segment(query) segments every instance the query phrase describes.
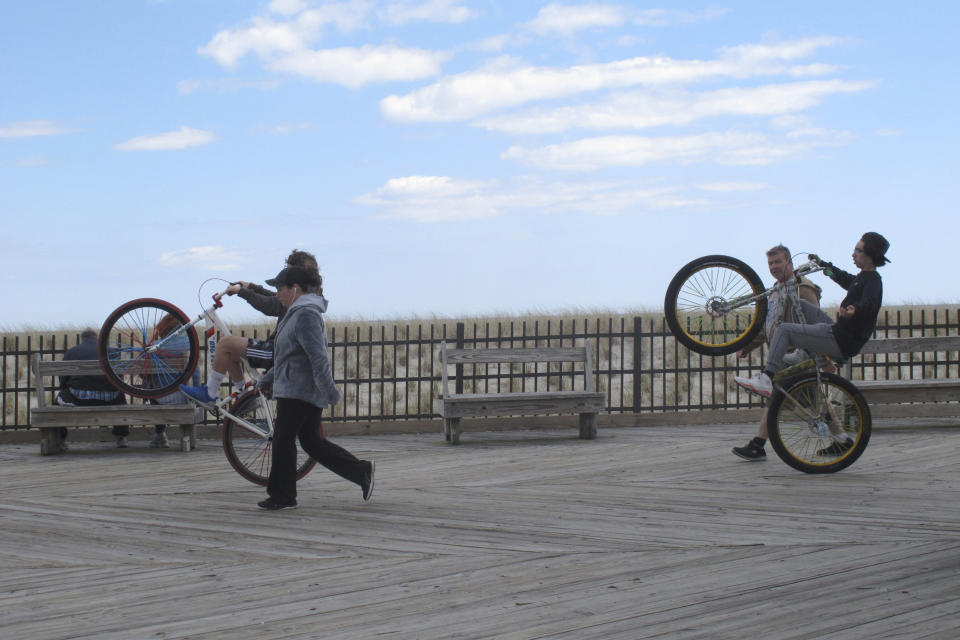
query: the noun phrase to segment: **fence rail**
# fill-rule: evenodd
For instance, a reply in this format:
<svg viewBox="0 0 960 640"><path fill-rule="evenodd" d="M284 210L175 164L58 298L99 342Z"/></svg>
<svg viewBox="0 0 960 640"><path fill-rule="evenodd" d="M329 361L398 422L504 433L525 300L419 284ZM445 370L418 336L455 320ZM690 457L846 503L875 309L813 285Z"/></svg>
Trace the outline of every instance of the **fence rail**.
<svg viewBox="0 0 960 640"><path fill-rule="evenodd" d="M462 347L571 347L589 337L593 346L595 386L606 395L606 412L611 414L692 411L710 409L739 409L759 406L757 399L733 384L733 376L757 370L764 355L759 349L748 358L699 356L679 344L669 332L662 316L614 316L601 318L513 320L349 326L332 324L328 329L329 351L335 379L345 396L325 420L339 422L438 418L437 402L441 381L439 350L443 341ZM29 407L37 405L29 360L37 352L44 359L57 359L79 341L79 332L6 336L2 337L2 381L0 429L29 429ZM575 369L571 363L468 365L457 376L465 391L575 389L584 387L583 368ZM960 377L960 355L956 352L928 354L882 354L857 357L852 361L852 379L879 379ZM960 307L929 308L902 308L882 312L875 337L902 337L960 335ZM52 402L57 388L47 382L48 402ZM239 333L263 339L264 329Z"/></svg>

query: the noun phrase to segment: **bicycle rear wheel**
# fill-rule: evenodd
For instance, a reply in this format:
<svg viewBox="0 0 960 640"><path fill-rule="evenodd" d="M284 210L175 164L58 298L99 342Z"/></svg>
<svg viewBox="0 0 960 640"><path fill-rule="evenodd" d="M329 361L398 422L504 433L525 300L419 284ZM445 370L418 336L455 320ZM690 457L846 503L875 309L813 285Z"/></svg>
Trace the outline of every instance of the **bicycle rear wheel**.
<svg viewBox="0 0 960 640"><path fill-rule="evenodd" d="M252 432L228 417L224 418L222 430L222 443L227 458L231 465L242 477L255 484L262 486L267 485L272 464L272 436L269 432L269 427L266 412L270 412L271 418L276 416L275 402L268 400L255 389L244 393L236 399L229 409L230 413L255 425L262 430L262 435ZM301 479L312 470L316 462L298 447L296 479Z"/></svg>
<svg viewBox="0 0 960 640"><path fill-rule="evenodd" d="M712 255L700 258L687 264L674 276L667 289L664 306L667 325L678 341L691 350L703 355L718 356L733 353L748 345L763 328L766 311L766 298L761 298L728 310L728 306L738 299L761 294L764 288L759 276L745 263L735 258L721 255Z"/></svg>
<svg viewBox="0 0 960 640"><path fill-rule="evenodd" d="M851 465L862 455L870 439L872 423L869 407L859 390L846 379L834 374L821 373L819 384L816 373L807 373L788 380L782 385L785 392L776 392L771 399L767 424L770 443L780 458L791 467L807 473L834 473Z"/></svg>
<svg viewBox="0 0 960 640"><path fill-rule="evenodd" d="M186 314L174 305L159 299L145 298L128 302L112 312L102 327L98 338L98 358L103 373L115 387L135 397L154 398L166 395L174 391L191 376L199 358L199 340L194 327L184 328L190 322Z"/></svg>

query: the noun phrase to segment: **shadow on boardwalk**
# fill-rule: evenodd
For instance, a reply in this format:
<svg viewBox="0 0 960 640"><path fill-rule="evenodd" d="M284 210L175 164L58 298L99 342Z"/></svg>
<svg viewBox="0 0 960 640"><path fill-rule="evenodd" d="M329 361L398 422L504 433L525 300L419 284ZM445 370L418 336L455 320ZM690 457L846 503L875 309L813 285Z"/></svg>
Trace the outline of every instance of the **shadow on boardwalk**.
<svg viewBox="0 0 960 640"><path fill-rule="evenodd" d="M878 429L864 457L848 470L832 476L809 476L794 471L772 456L766 463L740 462L728 450L751 436L752 426L603 428L597 441L579 441L572 430L468 434L456 449L445 444L439 434L340 437L336 441L379 464L375 502L362 505L359 488L319 468L300 483L300 509L270 514L254 508L264 493L232 472L216 441L204 441L193 454L79 442L67 455L39 457L36 445L0 445L0 617L4 638L128 640L134 639L351 638L672 638L960 638L960 429Z"/></svg>

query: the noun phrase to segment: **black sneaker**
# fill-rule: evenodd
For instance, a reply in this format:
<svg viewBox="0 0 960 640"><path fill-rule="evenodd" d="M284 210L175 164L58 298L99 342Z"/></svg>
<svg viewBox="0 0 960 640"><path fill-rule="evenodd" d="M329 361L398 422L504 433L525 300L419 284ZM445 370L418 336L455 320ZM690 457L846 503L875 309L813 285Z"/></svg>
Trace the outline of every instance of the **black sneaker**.
<svg viewBox="0 0 960 640"><path fill-rule="evenodd" d="M834 440L830 445L817 451L817 455L824 456L830 455L835 456L839 456L844 454L850 450L854 444L852 440Z"/></svg>
<svg viewBox="0 0 960 640"><path fill-rule="evenodd" d="M755 438L742 447L733 447L731 452L739 457L749 461L761 461L766 460L766 454L763 445L756 443Z"/></svg>
<svg viewBox="0 0 960 640"><path fill-rule="evenodd" d="M369 502L372 498L375 480L375 462L371 461L369 463L369 469L362 479L361 486L363 494L363 502Z"/></svg>
<svg viewBox="0 0 960 640"><path fill-rule="evenodd" d="M272 498L268 498L258 503L258 507L264 510L273 511L287 509L295 509L298 507L296 500L286 503L279 503Z"/></svg>

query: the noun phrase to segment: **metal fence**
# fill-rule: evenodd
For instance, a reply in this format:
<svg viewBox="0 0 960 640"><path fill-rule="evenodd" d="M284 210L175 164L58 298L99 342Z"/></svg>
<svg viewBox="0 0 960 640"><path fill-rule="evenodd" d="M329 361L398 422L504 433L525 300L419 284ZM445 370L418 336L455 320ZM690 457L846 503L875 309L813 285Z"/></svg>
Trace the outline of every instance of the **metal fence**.
<svg viewBox="0 0 960 640"><path fill-rule="evenodd" d="M325 420L347 422L438 418L437 403L441 382L439 350L443 341L466 347L545 347L574 346L589 338L593 351L595 387L606 394L606 411L612 414L692 411L710 409L738 409L760 406L756 398L734 385L733 376L757 370L765 354L759 349L748 358L701 356L676 343L661 315L641 316L453 322L434 322L356 325L332 324L328 327L329 353L335 377L344 397ZM35 353L43 359L56 359L79 341L79 333L7 335L2 338L2 429L29 429L29 408L37 403L29 361ZM584 388L583 369L568 363L466 365L456 376L463 391L536 390ZM852 379L876 379L960 377L958 352L921 354L882 354L855 358L852 363ZM929 308L902 308L882 312L875 337L960 335L960 307ZM46 380L46 392L53 401L56 381ZM240 334L264 339L265 329Z"/></svg>

